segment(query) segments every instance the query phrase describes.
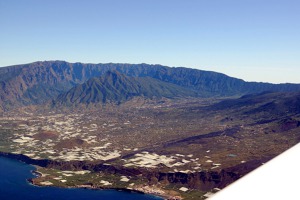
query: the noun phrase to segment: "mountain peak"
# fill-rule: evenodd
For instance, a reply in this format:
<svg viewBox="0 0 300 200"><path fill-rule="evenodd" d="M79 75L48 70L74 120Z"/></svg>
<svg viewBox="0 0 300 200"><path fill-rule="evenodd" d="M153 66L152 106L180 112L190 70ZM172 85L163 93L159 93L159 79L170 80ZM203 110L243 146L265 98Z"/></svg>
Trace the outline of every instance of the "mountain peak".
<svg viewBox="0 0 300 200"><path fill-rule="evenodd" d="M164 97L169 98L193 96L197 96L196 92L189 89L148 77L130 77L123 74L115 70L109 70L103 75L99 77L95 77L90 79L86 82L73 88L67 92L59 96L57 100L56 99L56 104L61 105L74 105L79 104L102 103L108 103L110 102L119 104L135 97L152 98L160 98Z"/></svg>

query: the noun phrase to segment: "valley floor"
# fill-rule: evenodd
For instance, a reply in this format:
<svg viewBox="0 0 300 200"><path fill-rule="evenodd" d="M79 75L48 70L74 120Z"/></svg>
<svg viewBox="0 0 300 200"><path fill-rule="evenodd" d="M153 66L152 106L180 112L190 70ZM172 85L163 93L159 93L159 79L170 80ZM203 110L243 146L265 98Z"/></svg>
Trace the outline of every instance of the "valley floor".
<svg viewBox="0 0 300 200"><path fill-rule="evenodd" d="M166 100L157 103L132 103L139 106L126 105L87 109L80 112L76 110L63 112L58 111L42 112L26 109L4 113L0 118L0 151L17 155L24 155L23 159L39 165L38 171L43 175L33 180L34 184L48 186L128 189L168 197L180 196L186 199L194 199L205 198L205 193L214 191L224 187L258 166L299 142L300 116L296 113L277 114L267 110L257 110L270 100L266 98L264 101L249 105L222 108L221 100L213 99L187 99L174 101Z"/></svg>

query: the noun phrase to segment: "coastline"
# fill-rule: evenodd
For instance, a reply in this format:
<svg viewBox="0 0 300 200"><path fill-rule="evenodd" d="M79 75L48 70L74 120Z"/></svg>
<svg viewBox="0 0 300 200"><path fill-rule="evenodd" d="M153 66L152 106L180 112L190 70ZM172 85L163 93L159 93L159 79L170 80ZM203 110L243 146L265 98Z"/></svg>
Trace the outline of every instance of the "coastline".
<svg viewBox="0 0 300 200"><path fill-rule="evenodd" d="M86 185L66 186L67 187L56 185L44 185L40 184L36 181L35 180L43 176L43 173L37 170L37 166L41 167L45 167L45 163L51 162L51 161L47 159L37 160L31 158L25 155L21 154L15 154L7 152L1 152L0 150L0 156L3 157L23 162L30 165L35 167L35 170L30 170L31 174L35 176L35 177L27 179L27 183L28 182L34 186L43 187L51 187L66 188L70 188L74 189L79 188L83 189L100 190L113 190L127 192L134 193L145 194L153 196L164 199L165 200L182 200L183 198L179 196L174 196L166 194L164 193L166 192L161 189L159 190L164 192L159 192L155 189L148 185L144 185L140 187L136 188L130 188L108 187L99 187L90 185Z"/></svg>
<svg viewBox="0 0 300 200"><path fill-rule="evenodd" d="M113 190L125 192L134 193L145 194L161 198L164 200L182 200L183 198L179 196L172 196L165 194L154 192L149 192L149 190L145 190L145 187L149 187L147 186L141 187L137 189L135 188L126 188L106 187L99 187L88 185L83 185L69 186L65 187L56 185L49 185L49 186L38 184L35 180L43 175L42 173L36 170L32 170L31 173L37 175L37 177L31 178L26 180L29 182L29 183L35 186L42 187L53 187L66 188L75 189L77 188L95 190Z"/></svg>
<svg viewBox="0 0 300 200"><path fill-rule="evenodd" d="M47 185L49 186L38 184L35 180L43 175L42 173L36 170L32 170L31 173L37 176L26 180L34 186L43 187L54 187L70 189L75 189L79 188L81 189L100 190L113 190L125 192L134 193L144 194L153 196L161 198L164 200L182 200L183 198L179 196L172 196L155 192L149 192L141 187L138 189L130 188L126 188L106 187L99 187L88 185L83 185L69 186L65 187L56 185Z"/></svg>

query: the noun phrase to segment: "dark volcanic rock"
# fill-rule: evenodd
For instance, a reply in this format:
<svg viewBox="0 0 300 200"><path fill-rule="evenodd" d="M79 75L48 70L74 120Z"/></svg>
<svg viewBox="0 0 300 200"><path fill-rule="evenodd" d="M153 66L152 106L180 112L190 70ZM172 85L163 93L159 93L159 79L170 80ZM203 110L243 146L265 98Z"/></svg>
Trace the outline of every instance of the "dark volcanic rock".
<svg viewBox="0 0 300 200"><path fill-rule="evenodd" d="M292 113L295 114L300 113L300 92L266 92L257 94L247 95L237 99L231 99L222 101L207 108L210 110L218 110L239 109L248 110L243 113L249 115L261 113L266 113L276 115L280 115L284 116L288 113Z"/></svg>

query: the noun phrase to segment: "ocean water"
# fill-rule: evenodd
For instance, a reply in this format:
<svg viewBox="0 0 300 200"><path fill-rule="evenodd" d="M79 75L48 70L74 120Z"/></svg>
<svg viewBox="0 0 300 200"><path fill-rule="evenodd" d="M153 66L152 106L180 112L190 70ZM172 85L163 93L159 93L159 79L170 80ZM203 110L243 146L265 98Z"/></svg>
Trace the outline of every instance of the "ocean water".
<svg viewBox="0 0 300 200"><path fill-rule="evenodd" d="M29 171L34 170L33 166L11 159L0 157L0 200L90 200L88 199L97 200L161 200L161 198L156 197L149 195L111 190L100 190L78 189L68 189L52 187L40 187L34 186L27 182L27 179L35 176Z"/></svg>

